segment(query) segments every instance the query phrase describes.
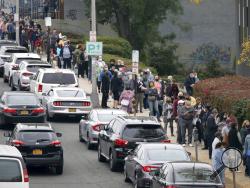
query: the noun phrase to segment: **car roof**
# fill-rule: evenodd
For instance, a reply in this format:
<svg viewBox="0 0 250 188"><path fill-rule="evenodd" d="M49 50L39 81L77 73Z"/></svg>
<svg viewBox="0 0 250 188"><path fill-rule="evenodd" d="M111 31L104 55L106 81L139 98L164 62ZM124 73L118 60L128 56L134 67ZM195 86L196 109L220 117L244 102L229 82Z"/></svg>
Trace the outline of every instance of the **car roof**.
<svg viewBox="0 0 250 188"><path fill-rule="evenodd" d="M41 58L38 54L32 53L13 53L12 56L18 58L37 58L37 59Z"/></svg>
<svg viewBox="0 0 250 188"><path fill-rule="evenodd" d="M97 112L97 114L113 114L111 113L120 114L126 114L128 113L123 110L119 109L94 109L92 110Z"/></svg>
<svg viewBox="0 0 250 188"><path fill-rule="evenodd" d="M22 60L21 63L25 63L30 65L34 65L32 64L37 65L41 65L39 64L44 65L50 65L50 66L52 65L48 63L48 62L37 59L32 60L34 59L31 59L27 60Z"/></svg>
<svg viewBox="0 0 250 188"><path fill-rule="evenodd" d="M22 46L10 46L4 45L6 46L2 46L0 47L7 50L10 49L26 49L27 51L27 48Z"/></svg>
<svg viewBox="0 0 250 188"><path fill-rule="evenodd" d="M47 131L51 131L49 132L53 131L53 129L50 123L18 123L16 126L16 128L20 131L27 130L25 131L30 130L34 130L38 131L36 130Z"/></svg>
<svg viewBox="0 0 250 188"><path fill-rule="evenodd" d="M0 157L9 157L22 158L22 156L18 149L16 147L5 145L0 145Z"/></svg>
<svg viewBox="0 0 250 188"><path fill-rule="evenodd" d="M72 70L68 69L64 69L52 68L41 68L40 71L48 73L58 73L56 72L65 73L71 73L75 74Z"/></svg>
<svg viewBox="0 0 250 188"><path fill-rule="evenodd" d="M147 150L148 149L153 150L164 149L168 150L166 149L170 149L174 150L172 149L179 150L186 150L179 144L163 143L146 143L144 142L139 145L143 146L141 147Z"/></svg>
<svg viewBox="0 0 250 188"><path fill-rule="evenodd" d="M10 43L17 44L17 42L16 41L8 40L0 40L0 44L6 43Z"/></svg>
<svg viewBox="0 0 250 188"><path fill-rule="evenodd" d="M53 87L52 89L55 91L59 90L62 91L67 91L65 90L71 91L72 90L79 91L79 90L84 92L85 93L83 89L74 87Z"/></svg>
<svg viewBox="0 0 250 188"><path fill-rule="evenodd" d="M21 96L25 95L36 96L35 94L31 92L27 92L13 91L5 91L4 94L7 95L17 95L17 96L21 95Z"/></svg>
<svg viewBox="0 0 250 188"><path fill-rule="evenodd" d="M211 168L211 165L207 163L202 162L186 161L174 161L170 162L165 163L167 164L167 163L172 165L174 167L172 168L181 166L183 167L185 166L188 167L193 168L194 166L197 167L202 167Z"/></svg>
<svg viewBox="0 0 250 188"><path fill-rule="evenodd" d="M118 116L117 118L126 122L126 124L151 124L160 125L160 124L156 119L155 117L141 116Z"/></svg>

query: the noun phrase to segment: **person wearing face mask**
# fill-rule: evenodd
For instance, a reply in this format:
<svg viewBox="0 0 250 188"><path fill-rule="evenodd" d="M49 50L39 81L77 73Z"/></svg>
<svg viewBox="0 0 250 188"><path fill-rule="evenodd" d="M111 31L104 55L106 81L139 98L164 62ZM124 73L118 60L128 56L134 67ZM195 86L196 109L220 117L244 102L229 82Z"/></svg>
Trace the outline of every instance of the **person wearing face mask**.
<svg viewBox="0 0 250 188"><path fill-rule="evenodd" d="M104 65L104 67L102 71L98 74L96 75L99 75L97 80L97 84L99 93L100 93L101 86L103 77L105 76L105 74L106 72L109 78L110 81L112 79L112 75L110 71L108 70L108 66L106 65Z"/></svg>
<svg viewBox="0 0 250 188"><path fill-rule="evenodd" d="M190 73L188 77L185 81L184 84L187 94L191 96L193 95L193 88L196 82L195 80L195 76L193 72L191 73Z"/></svg>

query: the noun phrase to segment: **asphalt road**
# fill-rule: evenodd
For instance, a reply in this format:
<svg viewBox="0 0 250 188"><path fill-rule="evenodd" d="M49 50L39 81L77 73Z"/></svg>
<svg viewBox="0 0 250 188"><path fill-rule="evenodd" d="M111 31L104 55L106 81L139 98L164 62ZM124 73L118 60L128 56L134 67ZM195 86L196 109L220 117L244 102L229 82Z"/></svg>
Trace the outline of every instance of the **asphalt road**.
<svg viewBox="0 0 250 188"><path fill-rule="evenodd" d="M118 172L114 173L109 170L108 164L98 162L97 157L97 152L94 150L88 151L84 143L80 143L78 137L78 121L73 119L66 118L55 121L57 122L52 122L52 126L56 129L57 132L61 132L63 135L61 139L64 150L64 171L63 175L55 175L51 169L41 168L35 168L29 169L30 181L30 187L33 188L128 188L132 187L132 185L125 183L122 172ZM2 78L0 78L0 94L4 91L10 91L9 87L3 83ZM3 144L5 143L3 135L4 131L0 129L0 143Z"/></svg>

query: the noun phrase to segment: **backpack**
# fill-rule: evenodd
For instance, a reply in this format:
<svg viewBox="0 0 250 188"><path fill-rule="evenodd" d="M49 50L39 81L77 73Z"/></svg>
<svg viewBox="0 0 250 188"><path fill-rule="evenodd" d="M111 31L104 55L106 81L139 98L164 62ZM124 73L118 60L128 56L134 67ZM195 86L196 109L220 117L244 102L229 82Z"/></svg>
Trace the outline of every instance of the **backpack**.
<svg viewBox="0 0 250 188"><path fill-rule="evenodd" d="M70 58L71 56L70 50L68 46L65 46L63 49L63 58L66 59Z"/></svg>

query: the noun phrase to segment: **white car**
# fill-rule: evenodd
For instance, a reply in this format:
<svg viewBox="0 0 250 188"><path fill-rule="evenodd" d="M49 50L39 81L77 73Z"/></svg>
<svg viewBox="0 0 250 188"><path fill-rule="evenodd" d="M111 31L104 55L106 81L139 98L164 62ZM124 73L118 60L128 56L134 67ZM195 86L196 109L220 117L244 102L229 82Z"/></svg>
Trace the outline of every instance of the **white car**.
<svg viewBox="0 0 250 188"><path fill-rule="evenodd" d="M17 70L18 69L18 65L19 65L21 61L26 60L41 60L41 58L38 54L32 53L13 53L11 59L12 59L11 62L7 63L4 64L4 69L3 78L4 82L8 82L10 79L12 75L13 71Z"/></svg>
<svg viewBox="0 0 250 188"><path fill-rule="evenodd" d="M22 46L1 46L0 51L0 55L10 55L14 53L28 53L28 52L27 48L26 48Z"/></svg>
<svg viewBox="0 0 250 188"><path fill-rule="evenodd" d="M48 93L44 94L43 93L42 103L45 108L46 108L47 114L47 119L49 120L56 116L55 115L80 117L85 116L90 112L92 108L92 104L89 96L88 98L85 93L82 89L78 88L70 87L57 87L59 88L54 88L50 89Z"/></svg>
<svg viewBox="0 0 250 188"><path fill-rule="evenodd" d="M13 72L10 82L12 91L17 89L21 91L22 90L29 90L30 84L30 77L35 75L40 68L50 68L52 67L50 63L44 62L40 60L23 60L19 65L18 70Z"/></svg>
<svg viewBox="0 0 250 188"><path fill-rule="evenodd" d="M75 74L72 70L66 69L61 69L48 68L44 69L39 69L35 76L31 76L30 85L30 91L35 93L39 98L41 101L42 99L44 94L47 94L49 90L51 90L53 88L62 86L73 87L78 87L78 80Z"/></svg>
<svg viewBox="0 0 250 188"><path fill-rule="evenodd" d="M3 188L29 188L29 175L28 177L27 169L21 154L16 147L4 145L0 145L0 187Z"/></svg>

